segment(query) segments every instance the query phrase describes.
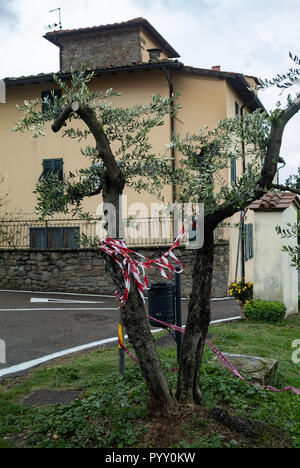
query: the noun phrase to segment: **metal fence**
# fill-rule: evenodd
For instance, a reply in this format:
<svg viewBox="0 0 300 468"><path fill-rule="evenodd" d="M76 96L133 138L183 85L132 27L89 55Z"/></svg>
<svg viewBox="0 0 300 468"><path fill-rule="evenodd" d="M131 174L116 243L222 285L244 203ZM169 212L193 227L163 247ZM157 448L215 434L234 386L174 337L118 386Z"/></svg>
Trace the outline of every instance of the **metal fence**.
<svg viewBox="0 0 300 468"><path fill-rule="evenodd" d="M19 216L11 215L5 219L0 219L0 249L47 249L70 248L81 248L88 247L98 240L103 238L107 235L104 225L103 219L91 219L87 221L80 218L51 218L41 221L34 214L23 215L21 220ZM162 217L158 218L132 218L123 220L124 232L124 237L128 246L132 247L137 246L166 246L171 245L177 234L181 229L181 226L178 227L178 232L174 232L173 218L169 217ZM215 232L215 241L223 239L224 235L223 229L218 228ZM183 240L183 245L188 241L189 233L186 236Z"/></svg>
<svg viewBox="0 0 300 468"><path fill-rule="evenodd" d="M0 220L0 249L17 249L40 248L44 249L69 248L77 248L88 247L90 242L104 238L106 235L103 220L95 219L85 220L77 218L51 218L41 221L32 215L24 216L20 219L11 215L5 219ZM168 245L173 242L174 237L173 222L172 218L137 218L137 219L124 219L124 236L129 246L143 246Z"/></svg>

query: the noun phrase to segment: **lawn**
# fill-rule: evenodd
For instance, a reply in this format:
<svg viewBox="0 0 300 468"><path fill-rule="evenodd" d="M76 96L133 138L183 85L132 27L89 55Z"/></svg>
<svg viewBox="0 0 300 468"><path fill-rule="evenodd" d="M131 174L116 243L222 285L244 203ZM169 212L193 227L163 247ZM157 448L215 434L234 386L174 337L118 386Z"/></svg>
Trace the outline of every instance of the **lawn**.
<svg viewBox="0 0 300 468"><path fill-rule="evenodd" d="M202 373L203 407L182 407L178 413L167 420L148 417L146 407L147 391L137 365L128 358L126 362L126 375L121 379L118 374L118 353L116 348L104 348L91 352L72 355L33 370L24 376L0 382L0 448L17 447L50 447L148 448L275 447L300 447L300 397L289 392L276 393L260 389L238 379L227 370L210 365L211 350L206 348ZM211 341L223 351L275 358L279 360L279 371L274 385L279 388L289 385L300 388L300 365L292 362L292 342L300 337L300 314L277 324L242 322L210 327ZM37 389L74 389L80 391L80 398L68 404L43 407L30 407L24 404L23 399ZM211 412L215 407L225 409L232 418L254 419L261 429L259 435L250 435L217 421L211 417ZM166 370L176 367L176 347L159 347L162 362ZM167 372L170 384L175 390L176 372Z"/></svg>

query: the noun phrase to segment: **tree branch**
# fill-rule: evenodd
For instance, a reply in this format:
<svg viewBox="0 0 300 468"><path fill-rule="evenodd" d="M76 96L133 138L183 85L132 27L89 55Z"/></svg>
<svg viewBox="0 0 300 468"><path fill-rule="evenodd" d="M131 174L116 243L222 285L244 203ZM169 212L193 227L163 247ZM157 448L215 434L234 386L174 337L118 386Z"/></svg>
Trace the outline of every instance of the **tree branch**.
<svg viewBox="0 0 300 468"><path fill-rule="evenodd" d="M124 188L125 182L123 175L112 153L108 139L100 123L97 118L94 110L87 105L81 105L78 101L74 101L66 106L65 107L52 125L53 132L58 132L62 127L73 112L77 113L85 123L95 138L98 155L102 160L107 171L107 175L111 182L119 186L121 190Z"/></svg>
<svg viewBox="0 0 300 468"><path fill-rule="evenodd" d="M91 192L87 192L82 195L85 197L90 197L100 194L102 191L104 186L104 182L102 182L99 186L98 188Z"/></svg>
<svg viewBox="0 0 300 468"><path fill-rule="evenodd" d="M269 189L272 185L275 174L276 174L278 162L279 160L283 134L285 128L287 124L291 119L300 109L300 97L297 97L286 110L281 110L279 115L273 121L271 128L270 136L265 159L261 173L261 177L259 183L259 188L258 192L255 196L260 196L265 192L265 188Z"/></svg>
<svg viewBox="0 0 300 468"><path fill-rule="evenodd" d="M66 120L70 117L73 111L71 104L69 104L64 108L59 116L55 119L53 124L52 124L51 128L54 133L56 133L61 129L63 125L65 125Z"/></svg>
<svg viewBox="0 0 300 468"><path fill-rule="evenodd" d="M283 134L285 128L287 124L291 119L300 109L300 96L298 96L286 110L281 110L278 116L273 120L266 155L262 169L260 178L258 183L258 187L253 196L252 201L258 199L266 193L266 190L273 188L278 188L282 190L288 190L294 193L300 194L300 190L299 190L285 186L272 184L276 173L279 160ZM212 213L206 216L205 221L214 229L219 223L232 216L238 211L234 205L224 205L219 207Z"/></svg>
<svg viewBox="0 0 300 468"><path fill-rule="evenodd" d="M288 191L293 193L298 194L300 195L300 189L299 189L295 187L290 187L285 185L279 184L272 184L272 187L270 188L278 189L282 191Z"/></svg>

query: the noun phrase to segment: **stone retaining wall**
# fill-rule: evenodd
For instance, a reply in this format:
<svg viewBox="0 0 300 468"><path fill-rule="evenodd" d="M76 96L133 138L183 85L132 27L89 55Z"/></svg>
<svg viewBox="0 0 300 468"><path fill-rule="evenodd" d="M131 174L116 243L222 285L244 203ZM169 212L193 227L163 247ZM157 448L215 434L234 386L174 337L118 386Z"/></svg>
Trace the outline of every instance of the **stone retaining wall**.
<svg viewBox="0 0 300 468"><path fill-rule="evenodd" d="M0 250L0 289L40 291L71 292L93 294L112 294L115 289L105 269L104 262L99 252L92 249L66 250ZM213 282L213 297L223 297L228 295L227 285L228 281L229 253L229 246L227 242L218 242L215 247L215 258ZM192 277L192 271L194 255L194 251L180 248L173 251L184 265L184 272L182 276L182 295L187 296L190 292ZM158 258L166 251L166 247L136 248L137 252L149 258ZM146 273L150 282L163 281L158 268L154 267Z"/></svg>

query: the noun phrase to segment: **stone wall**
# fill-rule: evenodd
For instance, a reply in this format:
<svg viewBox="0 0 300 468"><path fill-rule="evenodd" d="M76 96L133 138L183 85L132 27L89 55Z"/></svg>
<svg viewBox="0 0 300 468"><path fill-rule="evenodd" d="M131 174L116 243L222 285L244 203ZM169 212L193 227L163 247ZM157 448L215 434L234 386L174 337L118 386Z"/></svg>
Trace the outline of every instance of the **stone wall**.
<svg viewBox="0 0 300 468"><path fill-rule="evenodd" d="M114 67L141 62L141 41L138 30L132 30L128 29L116 32L103 32L99 35L78 36L69 38L59 38L62 45L61 50L61 71L69 71L71 67L78 69L84 61L89 69L104 68L114 66Z"/></svg>
<svg viewBox="0 0 300 468"><path fill-rule="evenodd" d="M105 269L104 262L99 252L92 249L67 250L0 250L0 289L58 292L71 292L93 294L112 294L115 289ZM229 255L229 246L227 242L218 242L215 247L215 258L213 282L213 297L223 297L228 295L227 285L228 279ZM190 293L194 251L180 248L173 251L184 265L184 272L182 276L182 293L185 297ZM155 248L135 248L137 252L149 258L157 258L164 254L167 249L154 247ZM154 267L146 273L150 283L163 281L158 268Z"/></svg>

